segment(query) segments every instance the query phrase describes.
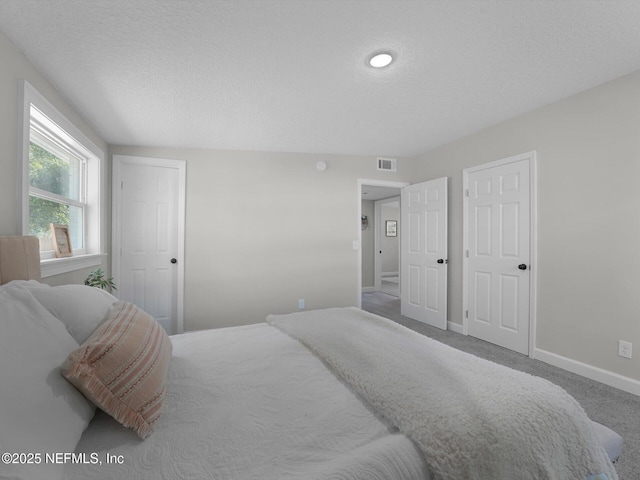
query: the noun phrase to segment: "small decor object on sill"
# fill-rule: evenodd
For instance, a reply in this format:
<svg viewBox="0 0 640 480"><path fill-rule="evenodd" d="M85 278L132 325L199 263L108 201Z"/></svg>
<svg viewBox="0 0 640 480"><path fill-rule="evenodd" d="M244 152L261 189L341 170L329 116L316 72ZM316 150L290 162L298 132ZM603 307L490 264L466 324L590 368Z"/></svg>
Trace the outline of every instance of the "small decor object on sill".
<svg viewBox="0 0 640 480"><path fill-rule="evenodd" d="M68 225L56 224L51 223L50 227L54 248L55 258L65 257L69 257L73 255Z"/></svg>
<svg viewBox="0 0 640 480"><path fill-rule="evenodd" d="M385 224L386 226L386 236L389 237L396 237L397 235L397 221L393 220L387 220Z"/></svg>
<svg viewBox="0 0 640 480"><path fill-rule="evenodd" d="M85 281L85 285L89 286L103 289L112 292L113 290L117 290L114 281L112 277L105 279L103 270L100 268L92 271L88 276Z"/></svg>

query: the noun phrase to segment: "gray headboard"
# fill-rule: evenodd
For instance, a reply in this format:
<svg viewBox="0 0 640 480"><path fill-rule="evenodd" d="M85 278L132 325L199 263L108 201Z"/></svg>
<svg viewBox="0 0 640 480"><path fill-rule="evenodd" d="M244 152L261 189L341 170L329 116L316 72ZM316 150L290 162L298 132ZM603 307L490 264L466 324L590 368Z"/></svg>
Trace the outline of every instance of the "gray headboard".
<svg viewBox="0 0 640 480"><path fill-rule="evenodd" d="M4 284L14 280L41 280L39 244L38 238L31 236L15 236L13 237L0 237L0 284Z"/></svg>

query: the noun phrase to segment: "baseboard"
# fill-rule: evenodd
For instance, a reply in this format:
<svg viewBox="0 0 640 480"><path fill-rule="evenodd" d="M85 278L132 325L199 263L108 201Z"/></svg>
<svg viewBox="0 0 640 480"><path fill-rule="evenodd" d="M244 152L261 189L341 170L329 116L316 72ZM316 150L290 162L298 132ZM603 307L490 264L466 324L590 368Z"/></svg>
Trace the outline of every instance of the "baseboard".
<svg viewBox="0 0 640 480"><path fill-rule="evenodd" d="M532 358L536 359L571 372L636 395L640 396L640 381L627 377L596 367L571 359L543 350L535 348Z"/></svg>
<svg viewBox="0 0 640 480"><path fill-rule="evenodd" d="M463 326L457 323L449 322L447 322L447 329L452 331L453 332L461 334L464 334L463 330Z"/></svg>
<svg viewBox="0 0 640 480"><path fill-rule="evenodd" d="M369 287L362 287L361 291L363 292L361 293L372 292L377 291L375 287L373 286Z"/></svg>

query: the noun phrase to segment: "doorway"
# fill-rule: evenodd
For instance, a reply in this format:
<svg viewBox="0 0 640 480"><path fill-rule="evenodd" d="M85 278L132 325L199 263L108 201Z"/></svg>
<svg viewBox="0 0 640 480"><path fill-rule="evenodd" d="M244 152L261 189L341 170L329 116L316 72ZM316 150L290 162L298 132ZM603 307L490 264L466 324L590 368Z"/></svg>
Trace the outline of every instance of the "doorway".
<svg viewBox="0 0 640 480"><path fill-rule="evenodd" d="M375 202L399 196L402 187L409 185L408 183L377 180L358 179L358 213L357 240L354 244L354 248L358 247L359 252L358 259L358 284L356 305L362 308L362 293L380 291L382 287L382 281L380 276L380 285L376 285L376 265L380 263L380 259L376 260L376 256L380 256L380 248L376 248L375 236L377 231L376 225L381 221L376 219ZM400 231L398 227L396 238L400 239ZM401 287L398 279L398 292Z"/></svg>
<svg viewBox="0 0 640 480"><path fill-rule="evenodd" d="M390 227L390 234L395 228L400 244L398 286L400 298L382 294L394 300L390 303L399 307L399 311L389 312L390 315L404 315L442 329L447 328L448 261L447 257L448 235L447 219L448 189L448 179L445 177L416 184L362 180L358 180L358 211L360 220L358 227L358 241L354 243L354 248L359 248L358 262L358 291L357 306L362 308L362 295L371 292L376 292L376 286L370 287L372 277L366 277L366 266L375 259L374 255L380 255L380 248L376 251L368 246L371 235L370 218L364 218L363 211L371 212L367 199L378 186L395 189L383 191L383 195L393 194L394 198L400 193L400 221ZM363 283L363 278L368 278L369 285ZM385 220L384 228L385 236L387 224ZM382 200L384 195L377 199Z"/></svg>

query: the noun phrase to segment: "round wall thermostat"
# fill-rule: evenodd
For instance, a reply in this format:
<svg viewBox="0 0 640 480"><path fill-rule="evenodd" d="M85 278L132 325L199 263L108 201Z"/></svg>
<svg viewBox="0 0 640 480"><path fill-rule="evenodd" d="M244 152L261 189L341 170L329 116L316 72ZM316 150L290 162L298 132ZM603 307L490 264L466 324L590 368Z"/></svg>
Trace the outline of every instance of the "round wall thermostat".
<svg viewBox="0 0 640 480"><path fill-rule="evenodd" d="M316 169L319 171L325 171L327 168L327 163L323 161L318 161L316 164Z"/></svg>

